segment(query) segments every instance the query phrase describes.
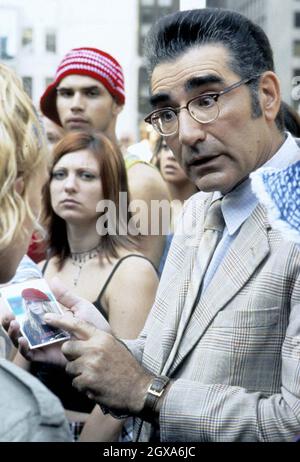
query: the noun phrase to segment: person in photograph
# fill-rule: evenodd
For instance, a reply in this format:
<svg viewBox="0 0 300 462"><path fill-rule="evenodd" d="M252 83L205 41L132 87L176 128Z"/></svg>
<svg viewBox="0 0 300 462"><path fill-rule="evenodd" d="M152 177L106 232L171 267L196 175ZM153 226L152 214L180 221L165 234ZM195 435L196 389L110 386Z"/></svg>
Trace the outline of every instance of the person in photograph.
<svg viewBox="0 0 300 462"><path fill-rule="evenodd" d="M23 300L23 305L26 313L24 322L22 324L22 328L24 333L32 346L35 346L53 341L65 339L67 334L58 329L52 328L44 322L44 314L48 312L54 312L59 313L59 311L55 308L54 303L43 291L33 288L27 288L22 291L21 295Z"/></svg>

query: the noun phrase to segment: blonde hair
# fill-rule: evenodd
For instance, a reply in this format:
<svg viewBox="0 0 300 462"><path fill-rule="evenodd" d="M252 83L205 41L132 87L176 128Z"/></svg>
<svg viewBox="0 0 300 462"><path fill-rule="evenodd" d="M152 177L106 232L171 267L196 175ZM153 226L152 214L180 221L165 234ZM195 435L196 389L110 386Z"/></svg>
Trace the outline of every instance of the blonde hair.
<svg viewBox="0 0 300 462"><path fill-rule="evenodd" d="M12 69L0 63L0 208L1 212L0 219L0 251L8 247L20 232L25 219L27 215L32 221L36 221L28 201L28 186L35 174L36 169L44 161L47 154L45 136L37 114L30 99L23 89L21 82ZM15 190L15 182L21 176L25 185L21 195Z"/></svg>

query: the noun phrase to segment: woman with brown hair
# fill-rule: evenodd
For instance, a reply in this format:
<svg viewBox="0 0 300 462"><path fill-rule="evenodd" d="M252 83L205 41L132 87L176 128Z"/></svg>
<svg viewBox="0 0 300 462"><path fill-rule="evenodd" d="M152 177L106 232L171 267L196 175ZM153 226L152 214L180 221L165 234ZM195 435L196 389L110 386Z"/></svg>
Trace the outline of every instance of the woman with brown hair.
<svg viewBox="0 0 300 462"><path fill-rule="evenodd" d="M143 326L153 302L158 282L157 274L151 262L135 250L134 229L130 234L131 216L128 212L129 198L126 171L123 158L117 147L102 134L91 134L83 132L74 132L66 135L56 146L54 150L49 182L44 191L44 220L48 234L48 259L40 264L46 280L50 280L54 276L58 276L63 283L78 295L91 301L106 318L116 336L122 338L136 338ZM73 389L71 381L63 370L48 364L32 363L30 367L31 372L42 380L61 400L67 412L68 418L76 432L82 428L94 406L93 402ZM98 420L103 420L103 428L109 432L101 436L101 423L98 423L99 437L108 440L120 430L120 424L109 416L98 416Z"/></svg>

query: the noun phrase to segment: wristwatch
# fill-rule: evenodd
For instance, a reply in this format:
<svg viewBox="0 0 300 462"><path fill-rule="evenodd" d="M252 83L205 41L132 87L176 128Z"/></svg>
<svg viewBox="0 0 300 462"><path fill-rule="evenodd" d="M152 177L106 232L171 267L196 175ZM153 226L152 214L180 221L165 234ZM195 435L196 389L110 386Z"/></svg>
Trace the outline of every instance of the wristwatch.
<svg viewBox="0 0 300 462"><path fill-rule="evenodd" d="M156 417L155 412L157 404L170 380L167 376L155 376L148 388L143 408L140 414L140 417L145 420L152 420Z"/></svg>

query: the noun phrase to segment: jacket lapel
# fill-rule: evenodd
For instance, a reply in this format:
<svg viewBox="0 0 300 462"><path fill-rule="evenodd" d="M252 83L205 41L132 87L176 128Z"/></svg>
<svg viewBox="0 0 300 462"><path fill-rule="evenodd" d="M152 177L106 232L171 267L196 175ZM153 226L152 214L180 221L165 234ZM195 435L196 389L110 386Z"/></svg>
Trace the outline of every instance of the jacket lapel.
<svg viewBox="0 0 300 462"><path fill-rule="evenodd" d="M182 361L194 347L200 339L214 319L218 312L225 307L236 294L241 290L270 251L267 233L268 224L266 221L266 215L263 206L259 204L249 218L244 224L223 261L203 295L201 296L196 308L190 315L189 319L181 329L179 341L176 341L177 351L172 351L172 362L168 361L164 369L163 373L168 374L173 374ZM182 336L184 330L186 335Z"/></svg>
<svg viewBox="0 0 300 462"><path fill-rule="evenodd" d="M162 338L162 359L160 371L162 374L162 369L168 368L172 363L178 349L182 336L189 321L197 293L195 293L191 285L194 265L199 245L203 232L203 227L204 217L212 199L212 194L208 194L203 202L197 201L195 209L192 210L193 222L192 226L188 225L188 229L193 229L193 232L186 232L186 229L182 231L183 240L181 242L181 252L184 248L185 257L181 266L181 271L177 270L177 280L172 285L175 289L173 294L168 293L168 322L164 328ZM166 269L164 276L169 276L170 272ZM172 255L167 263L172 264ZM167 287L170 287L168 279L167 282ZM179 253L180 244L177 249ZM189 236L187 240L186 235Z"/></svg>

